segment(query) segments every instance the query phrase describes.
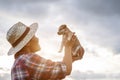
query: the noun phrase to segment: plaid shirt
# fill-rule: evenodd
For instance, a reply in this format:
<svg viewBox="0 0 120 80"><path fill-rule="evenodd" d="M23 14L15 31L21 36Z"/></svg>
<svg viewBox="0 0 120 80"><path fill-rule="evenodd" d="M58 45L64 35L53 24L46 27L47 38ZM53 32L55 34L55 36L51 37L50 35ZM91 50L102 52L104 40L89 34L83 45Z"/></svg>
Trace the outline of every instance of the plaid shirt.
<svg viewBox="0 0 120 80"><path fill-rule="evenodd" d="M11 76L12 80L59 80L65 78L66 74L66 65L64 63L60 62L54 62L50 60L47 60L43 58L38 55L33 53L34 54L24 54L17 58L14 63L13 67L11 71Z"/></svg>

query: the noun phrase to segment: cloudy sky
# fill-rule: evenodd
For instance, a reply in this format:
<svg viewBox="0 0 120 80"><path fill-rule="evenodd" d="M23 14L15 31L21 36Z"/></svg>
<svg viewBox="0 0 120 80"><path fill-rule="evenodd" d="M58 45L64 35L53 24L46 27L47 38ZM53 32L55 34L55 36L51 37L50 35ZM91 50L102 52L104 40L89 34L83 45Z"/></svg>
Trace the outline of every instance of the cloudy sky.
<svg viewBox="0 0 120 80"><path fill-rule="evenodd" d="M0 0L0 38L0 74L3 74L0 77L1 80L10 80L4 77L10 75L10 72L6 69L10 69L12 65L14 60L13 56L7 56L7 53L10 47L10 45L6 40L6 34L8 29L14 24L20 21L29 26L31 24L35 22L39 23L39 28L36 34L39 37L42 50L37 53L46 58L49 58L55 60L62 60L63 54L64 53L58 53L58 50L60 45L61 37L57 35L58 27L62 24L67 24L70 29L75 32L81 43L85 49L85 54L83 59L75 62L74 64L73 62L73 69L71 75L66 78L66 80L92 79L94 78L98 79L99 78L110 78L120 79L119 75L120 75L120 45L119 47L120 43L119 44L120 38L119 36L120 32L120 22L119 24L120 18L120 7L119 5L120 1L118 0Z"/></svg>

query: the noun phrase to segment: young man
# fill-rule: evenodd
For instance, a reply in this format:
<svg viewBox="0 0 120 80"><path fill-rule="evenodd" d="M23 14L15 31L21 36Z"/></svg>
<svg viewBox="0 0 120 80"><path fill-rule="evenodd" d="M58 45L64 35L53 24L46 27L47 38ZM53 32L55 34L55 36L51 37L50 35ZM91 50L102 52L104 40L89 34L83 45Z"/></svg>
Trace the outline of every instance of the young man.
<svg viewBox="0 0 120 80"><path fill-rule="evenodd" d="M8 55L14 55L15 59L11 72L11 80L59 80L64 78L68 75L70 75L72 68L72 62L71 47L66 47L65 50L63 60L59 62L55 62L51 60L46 59L40 56L35 53L36 52L40 50L39 40L35 35L36 30L37 32L38 24L36 23L34 23L31 25L29 27L24 24L20 22L19 22L15 24L8 30L7 35L7 39L9 43L10 43L12 47L10 49L8 53ZM69 43L68 44L69 46Z"/></svg>

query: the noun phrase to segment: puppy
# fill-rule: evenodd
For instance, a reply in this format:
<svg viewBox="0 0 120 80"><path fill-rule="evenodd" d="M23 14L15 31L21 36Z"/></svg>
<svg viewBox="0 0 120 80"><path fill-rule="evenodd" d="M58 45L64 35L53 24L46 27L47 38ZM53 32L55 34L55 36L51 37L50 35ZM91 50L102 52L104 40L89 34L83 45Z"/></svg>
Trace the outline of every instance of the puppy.
<svg viewBox="0 0 120 80"><path fill-rule="evenodd" d="M84 54L84 49L81 45L76 35L75 36L75 32L73 32L64 24L60 26L57 33L58 35L62 35L62 40L61 45L59 51L60 52L62 52L64 46L65 47L69 47L65 45L69 44L69 45L72 49L71 53L72 51L72 55L73 61L77 60L82 59L82 58Z"/></svg>

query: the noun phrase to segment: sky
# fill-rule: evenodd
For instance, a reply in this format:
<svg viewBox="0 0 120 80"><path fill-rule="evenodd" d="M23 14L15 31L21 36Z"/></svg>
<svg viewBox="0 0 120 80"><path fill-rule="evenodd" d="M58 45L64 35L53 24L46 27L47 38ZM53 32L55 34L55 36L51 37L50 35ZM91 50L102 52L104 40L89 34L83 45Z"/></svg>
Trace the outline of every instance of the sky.
<svg viewBox="0 0 120 80"><path fill-rule="evenodd" d="M49 59L56 60L54 61L62 60L63 55L63 51L62 53L58 53L58 48L59 50L61 40L61 36L58 36L57 33L58 29L61 24L66 24L77 36L85 50L85 54L82 60L79 60L73 63L73 67L71 75L67 76L64 80L77 80L82 79L80 80L91 79L99 79L104 78L109 79L113 78L114 79L120 79L119 74L120 76L120 46L119 48L120 42L119 44L120 38L119 36L120 32L120 22L119 24L120 18L120 7L119 5L120 1L118 0L0 0L0 38L0 75L0 80L11 80L7 77L6 79L6 76L10 75L10 70L14 61L14 59L13 55L11 56L7 56L7 53L11 45L7 42L6 37L7 30L13 25L18 22L22 22L28 26L35 22L37 22L39 26L39 28L36 33L36 34L39 38L42 49L40 52L38 52L39 55Z"/></svg>

